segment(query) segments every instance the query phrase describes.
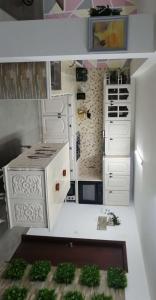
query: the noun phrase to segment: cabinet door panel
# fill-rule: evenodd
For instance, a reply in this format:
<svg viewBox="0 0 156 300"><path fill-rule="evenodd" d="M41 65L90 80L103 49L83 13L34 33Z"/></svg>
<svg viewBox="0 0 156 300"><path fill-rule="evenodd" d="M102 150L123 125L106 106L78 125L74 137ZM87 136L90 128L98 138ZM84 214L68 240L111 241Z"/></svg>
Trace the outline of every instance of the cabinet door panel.
<svg viewBox="0 0 156 300"><path fill-rule="evenodd" d="M105 124L105 133L106 137L130 137L130 121L107 121Z"/></svg>
<svg viewBox="0 0 156 300"><path fill-rule="evenodd" d="M44 141L55 142L64 142L68 141L68 130L67 117L65 116L61 116L63 117L59 118L56 116L47 116L43 117L43 135Z"/></svg>
<svg viewBox="0 0 156 300"><path fill-rule="evenodd" d="M107 158L107 156L104 160L104 167L103 167L105 174L128 175L130 174L130 159L129 157L125 158Z"/></svg>
<svg viewBox="0 0 156 300"><path fill-rule="evenodd" d="M131 108L130 104L124 103L124 104L120 102L111 101L111 103L110 104L106 103L105 106L105 120L121 120L119 121L127 120L131 120Z"/></svg>
<svg viewBox="0 0 156 300"><path fill-rule="evenodd" d="M67 97L59 96L61 97L56 97L52 100L43 100L42 105L42 114L55 115L59 114L63 115L67 115Z"/></svg>
<svg viewBox="0 0 156 300"><path fill-rule="evenodd" d="M129 191L118 191L106 190L105 193L105 199L104 201L106 205L129 205Z"/></svg>
<svg viewBox="0 0 156 300"><path fill-rule="evenodd" d="M112 175L108 175L108 173L105 177L105 187L106 189L119 190L127 190L129 189L130 181L130 177L128 176L114 175L116 176Z"/></svg>
<svg viewBox="0 0 156 300"><path fill-rule="evenodd" d="M129 155L130 153L130 139L128 138L105 138L105 154L108 155L118 155L120 156L125 155Z"/></svg>

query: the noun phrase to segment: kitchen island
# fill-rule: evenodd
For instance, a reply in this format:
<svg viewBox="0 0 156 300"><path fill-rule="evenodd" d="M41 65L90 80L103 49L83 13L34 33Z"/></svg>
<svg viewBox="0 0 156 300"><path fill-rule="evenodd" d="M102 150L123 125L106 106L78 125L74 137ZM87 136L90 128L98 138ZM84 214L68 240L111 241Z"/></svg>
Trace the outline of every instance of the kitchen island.
<svg viewBox="0 0 156 300"><path fill-rule="evenodd" d="M59 214L59 212L70 187L69 151L69 147L68 143L64 144L55 144L41 143L34 146L17 157L4 167L4 178L6 193L6 201L8 213L8 216L10 227L16 226L29 227L36 227L52 229Z"/></svg>

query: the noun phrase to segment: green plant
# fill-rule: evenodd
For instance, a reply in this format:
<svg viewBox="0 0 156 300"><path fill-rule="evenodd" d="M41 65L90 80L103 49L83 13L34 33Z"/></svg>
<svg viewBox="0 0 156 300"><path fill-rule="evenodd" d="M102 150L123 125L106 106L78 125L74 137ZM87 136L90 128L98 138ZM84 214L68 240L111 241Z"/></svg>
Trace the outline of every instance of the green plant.
<svg viewBox="0 0 156 300"><path fill-rule="evenodd" d="M66 293L63 298L65 300L84 300L84 298L81 292L77 291L70 291Z"/></svg>
<svg viewBox="0 0 156 300"><path fill-rule="evenodd" d="M112 296L107 296L103 293L99 294L96 294L92 296L91 300L113 300Z"/></svg>
<svg viewBox="0 0 156 300"><path fill-rule="evenodd" d="M29 276L30 276L30 280L35 281L44 281L47 277L47 276L51 269L51 263L48 261L40 260L42 261L37 261L32 265Z"/></svg>
<svg viewBox="0 0 156 300"><path fill-rule="evenodd" d="M60 263L58 266L54 275L54 280L58 283L62 283L69 284L73 281L75 273L75 269L76 269L75 265L71 263Z"/></svg>
<svg viewBox="0 0 156 300"><path fill-rule="evenodd" d="M123 289L127 287L127 277L125 273L126 272L121 269L116 267L110 267L107 272L107 281L108 285L110 288L119 289Z"/></svg>
<svg viewBox="0 0 156 300"><path fill-rule="evenodd" d="M42 289L40 289L36 298L36 300L55 300L56 298L55 290L53 289L50 290L46 288Z"/></svg>
<svg viewBox="0 0 156 300"><path fill-rule="evenodd" d="M81 270L80 279L80 283L83 285L90 287L98 286L100 282L100 274L98 266L94 265L85 265Z"/></svg>
<svg viewBox="0 0 156 300"><path fill-rule="evenodd" d="M119 217L116 216L113 212L109 212L108 215L110 215L112 219L113 223L114 226L119 225L120 225L120 222Z"/></svg>
<svg viewBox="0 0 156 300"><path fill-rule="evenodd" d="M27 289L23 288L19 288L15 286L14 286L12 287L11 287L5 290L4 295L3 293L3 298L1 299L6 300L24 300L26 297L27 293Z"/></svg>
<svg viewBox="0 0 156 300"><path fill-rule="evenodd" d="M26 263L23 259L18 258L20 259L15 259L10 262L5 272L4 273L4 278L9 279L17 280L21 279L23 275L27 265L27 261Z"/></svg>

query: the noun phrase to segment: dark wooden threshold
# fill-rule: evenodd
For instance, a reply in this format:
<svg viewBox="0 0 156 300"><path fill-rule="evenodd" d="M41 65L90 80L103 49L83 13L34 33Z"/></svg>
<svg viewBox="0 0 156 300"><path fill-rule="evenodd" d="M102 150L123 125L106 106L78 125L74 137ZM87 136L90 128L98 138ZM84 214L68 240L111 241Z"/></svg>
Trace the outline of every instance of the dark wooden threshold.
<svg viewBox="0 0 156 300"><path fill-rule="evenodd" d="M27 235L22 235L22 239L21 243L14 254L12 258L18 257L22 257L30 263L36 260L47 259L51 261L52 265L56 265L61 262L74 262L79 268L85 264L94 264L98 265L101 269L106 270L111 266L119 267L128 272L126 245L125 241L114 241L104 240L84 239L72 238L54 237L50 237Z"/></svg>

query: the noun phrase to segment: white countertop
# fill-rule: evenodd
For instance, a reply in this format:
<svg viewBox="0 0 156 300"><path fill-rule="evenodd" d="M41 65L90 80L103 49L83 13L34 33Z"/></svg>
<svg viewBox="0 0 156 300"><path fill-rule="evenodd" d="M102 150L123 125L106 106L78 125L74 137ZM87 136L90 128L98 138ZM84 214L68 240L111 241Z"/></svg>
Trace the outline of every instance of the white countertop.
<svg viewBox="0 0 156 300"><path fill-rule="evenodd" d="M21 155L20 155L9 163L8 166L9 169L26 169L26 168L30 169L34 168L39 169L44 169L51 161L51 160L55 158L57 154L65 145L65 144L60 143L54 144L44 143L41 143L33 145L29 150L24 151Z"/></svg>

